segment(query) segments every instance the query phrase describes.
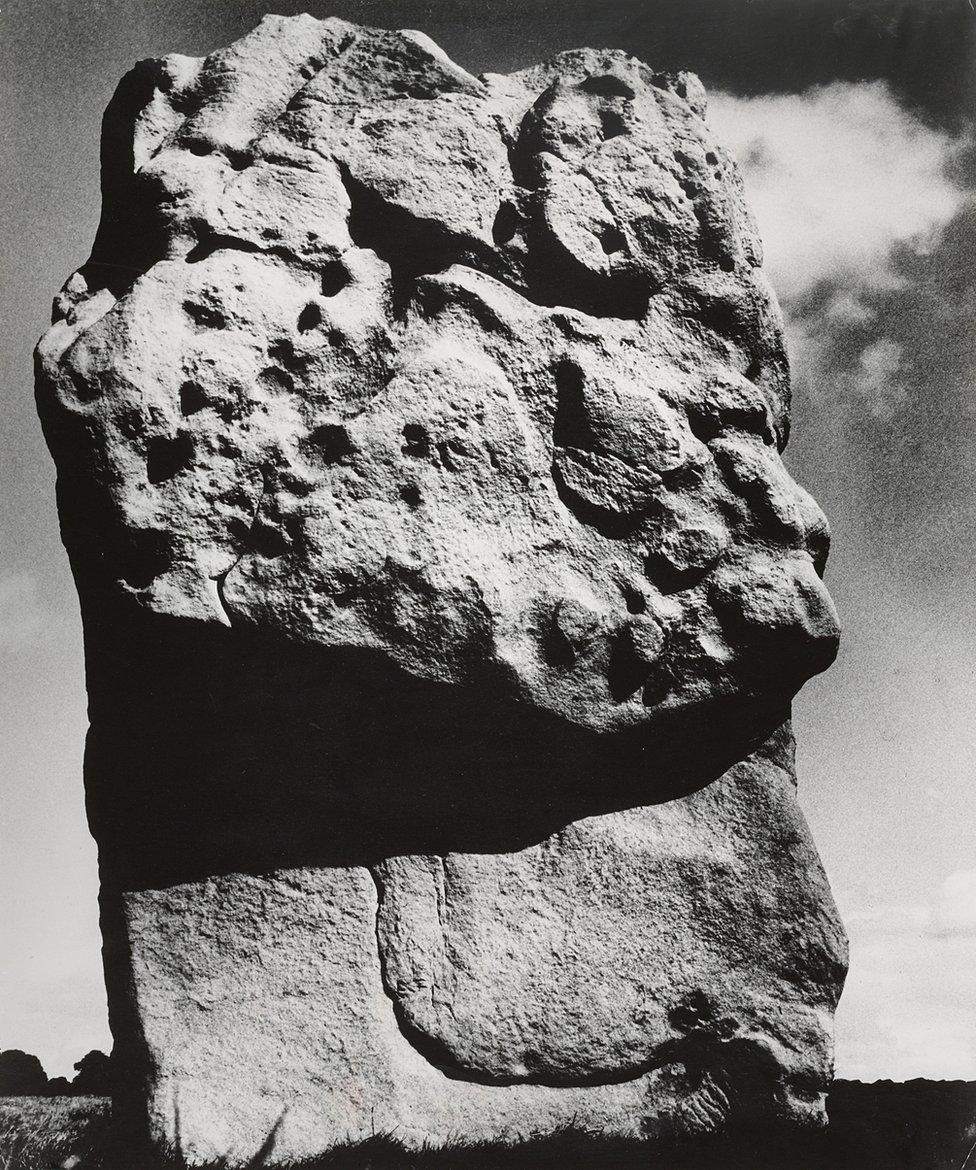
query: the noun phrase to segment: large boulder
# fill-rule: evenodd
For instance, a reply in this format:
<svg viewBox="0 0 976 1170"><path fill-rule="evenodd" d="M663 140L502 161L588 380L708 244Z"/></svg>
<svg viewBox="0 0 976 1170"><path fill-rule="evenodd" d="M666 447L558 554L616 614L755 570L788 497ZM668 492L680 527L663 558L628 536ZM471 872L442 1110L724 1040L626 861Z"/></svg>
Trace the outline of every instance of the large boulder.
<svg viewBox="0 0 976 1170"><path fill-rule="evenodd" d="M795 691L836 654L837 620L821 579L830 536L821 511L784 469L790 387L780 319L734 164L706 129L704 92L692 74L659 74L620 51L577 50L511 76L470 76L424 36L304 17L269 17L240 42L200 60L176 56L140 64L122 83L104 118L102 220L90 261L66 283L38 352L38 405L58 468L59 509L85 616L91 724L86 768L91 824L101 850L106 967L124 1113L154 1142L180 1140L190 1158L250 1156L276 1126L275 1157L294 1158L385 1128L412 1142L520 1137L573 1123L614 1133L703 1132L751 1119L819 1125L831 1072L830 1027L846 953L827 884L796 804L788 705Z"/></svg>

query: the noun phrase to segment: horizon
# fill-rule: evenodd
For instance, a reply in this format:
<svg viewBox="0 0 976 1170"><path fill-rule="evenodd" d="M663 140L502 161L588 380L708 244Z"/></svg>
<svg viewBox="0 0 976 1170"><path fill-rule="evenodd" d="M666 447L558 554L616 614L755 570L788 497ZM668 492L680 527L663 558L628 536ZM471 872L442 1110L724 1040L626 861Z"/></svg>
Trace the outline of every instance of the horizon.
<svg viewBox="0 0 976 1170"><path fill-rule="evenodd" d="M680 0L610 0L601 6L566 0L560 22L542 0L453 0L445 17L424 0L346 0L332 4L277 4L275 9L425 31L466 69L506 72L580 44L619 46L659 68L691 67L710 92L709 122L737 157L766 248L766 269L784 307L794 370L793 432L785 462L826 511L835 535L826 577L845 629L839 661L802 690L794 705L800 797L851 939L852 967L837 1019L837 1069L842 1080L976 1079L976 859L972 845L976 618L970 601L976 502L976 277L976 139L976 17L965 0L770 0L714 0L698 27L683 17ZM85 1051L110 1048L99 955L95 846L85 825L81 767L86 721L81 631L75 594L57 530L52 468L33 409L29 358L57 289L88 254L98 217L98 142L101 113L124 72L139 58L173 52L199 55L229 43L257 24L262 5L101 0L82 15L68 0L34 1L2 9L6 125L3 194L6 422L2 440L4 566L0 570L0 642L7 651L0 711L5 731L2 936L6 945L0 1047L36 1053L49 1076L68 1075Z"/></svg>

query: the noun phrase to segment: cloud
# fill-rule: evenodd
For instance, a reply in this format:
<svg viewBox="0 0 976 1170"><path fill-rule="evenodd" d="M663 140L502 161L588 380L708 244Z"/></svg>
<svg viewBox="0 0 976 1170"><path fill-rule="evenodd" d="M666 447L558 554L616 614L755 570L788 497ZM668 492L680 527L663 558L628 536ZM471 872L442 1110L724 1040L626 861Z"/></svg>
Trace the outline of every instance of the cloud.
<svg viewBox="0 0 976 1170"><path fill-rule="evenodd" d="M902 281L891 259L896 248L907 247L921 255L934 247L942 229L958 210L964 195L948 176L948 168L962 148L959 141L928 127L898 104L884 83L835 83L798 94L740 98L722 93L712 96L709 118L718 135L738 158L765 244L767 270L785 305L795 305L824 283L849 289L879 290L897 286Z"/></svg>
<svg viewBox="0 0 976 1170"><path fill-rule="evenodd" d="M882 337L867 345L860 351L856 375L851 381L854 389L861 393L876 413L889 410L905 398L905 392L899 377L902 368L903 346L887 337Z"/></svg>
<svg viewBox="0 0 976 1170"><path fill-rule="evenodd" d="M784 307L797 382L808 393L842 401L871 417L886 420L911 402L912 364L895 321L900 304L911 291L910 263L932 255L968 197L950 176L966 142L931 128L900 106L884 83L834 83L795 94L742 98L720 93L711 100L710 122L738 159L765 246L766 269Z"/></svg>
<svg viewBox="0 0 976 1170"><path fill-rule="evenodd" d="M871 325L877 314L852 299L839 298L823 311L790 320L790 348L797 380L808 387L812 384L815 393L825 394L853 405L878 419L887 420L909 401L911 395L910 360L903 344L885 335L872 336Z"/></svg>

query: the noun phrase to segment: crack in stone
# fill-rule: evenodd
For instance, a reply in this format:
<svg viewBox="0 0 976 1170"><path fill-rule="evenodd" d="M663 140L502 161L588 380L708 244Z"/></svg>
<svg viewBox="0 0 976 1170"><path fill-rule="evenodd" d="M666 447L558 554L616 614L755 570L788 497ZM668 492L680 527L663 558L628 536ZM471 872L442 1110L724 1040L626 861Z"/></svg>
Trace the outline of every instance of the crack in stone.
<svg viewBox="0 0 976 1170"><path fill-rule="evenodd" d="M374 188L354 177L345 161L332 157L350 202L348 230L355 246L371 251L390 266L395 293L395 312L402 313L412 298L418 276L441 274L454 265L465 267L497 281L516 295L537 307L554 311L573 311L598 319L626 321L639 320L646 312L649 292L640 299L639 312L610 313L591 306L564 304L553 298L545 298L528 278L521 282L495 247L475 238L464 239L436 220L425 220L390 202ZM628 289L621 291L621 301L628 301Z"/></svg>
<svg viewBox="0 0 976 1170"><path fill-rule="evenodd" d="M262 121L261 125L251 137L244 148L233 151L233 156L218 148L214 152L227 159L233 165L234 158L251 155L256 144L281 118L306 89L331 65L346 52L358 38L355 33L347 33L340 40L335 52L294 90L275 111ZM153 160L163 150L175 144L180 145L179 138L187 123L199 110L192 110L186 114L178 126L165 137L147 159L147 163ZM233 181L233 176L229 176L224 186L224 193ZM299 66L297 72L301 78L303 66ZM202 68L207 58L199 58ZM136 173L140 173L145 167L145 162Z"/></svg>
<svg viewBox="0 0 976 1170"><path fill-rule="evenodd" d="M184 262L194 264L207 259L216 252L223 250L232 250L250 254L269 256L284 260L298 268L317 273L325 266L339 259L346 253L337 246L332 252L313 257L301 255L283 244L271 245L264 245L232 235L209 231L183 256Z"/></svg>
<svg viewBox="0 0 976 1170"><path fill-rule="evenodd" d="M438 870L435 880L435 888L438 924L446 952L445 911L446 907L446 878L445 861L443 857L437 857Z"/></svg>
<svg viewBox="0 0 976 1170"><path fill-rule="evenodd" d="M225 595L225 584L228 576L238 566L249 551L248 543L256 527L262 505L268 493L269 486L267 469L261 465L260 472L262 485L250 520L248 529L243 538L241 551L228 568L210 578L214 581L217 598L226 618L227 625L233 626L234 622Z"/></svg>

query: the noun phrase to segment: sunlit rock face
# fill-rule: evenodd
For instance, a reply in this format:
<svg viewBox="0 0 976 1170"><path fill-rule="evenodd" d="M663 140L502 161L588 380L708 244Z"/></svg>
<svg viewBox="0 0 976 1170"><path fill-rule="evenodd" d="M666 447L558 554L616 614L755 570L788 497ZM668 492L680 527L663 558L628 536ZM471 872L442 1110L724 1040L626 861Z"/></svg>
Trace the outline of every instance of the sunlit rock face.
<svg viewBox="0 0 976 1170"><path fill-rule="evenodd" d="M825 880L796 806L788 718L791 695L835 656L837 620L821 579L830 537L820 509L783 469L790 387L780 319L733 162L707 132L702 87L691 74L660 74L621 52L578 50L508 77L468 75L421 33L379 31L307 17L270 18L226 51L140 63L122 83L104 119L102 221L90 261L66 283L38 352L38 404L59 473L59 510L85 613L92 723L87 768L92 828L101 845L108 978L117 1048L132 1070L129 1110L154 1140L180 1138L191 1157L252 1155L278 1121L276 1157L310 1155L348 1137L394 1127L409 1141L511 1137L569 1124L651 1135L723 1128L744 1114L817 1123L830 1070L829 1023L842 978L845 948Z"/></svg>

